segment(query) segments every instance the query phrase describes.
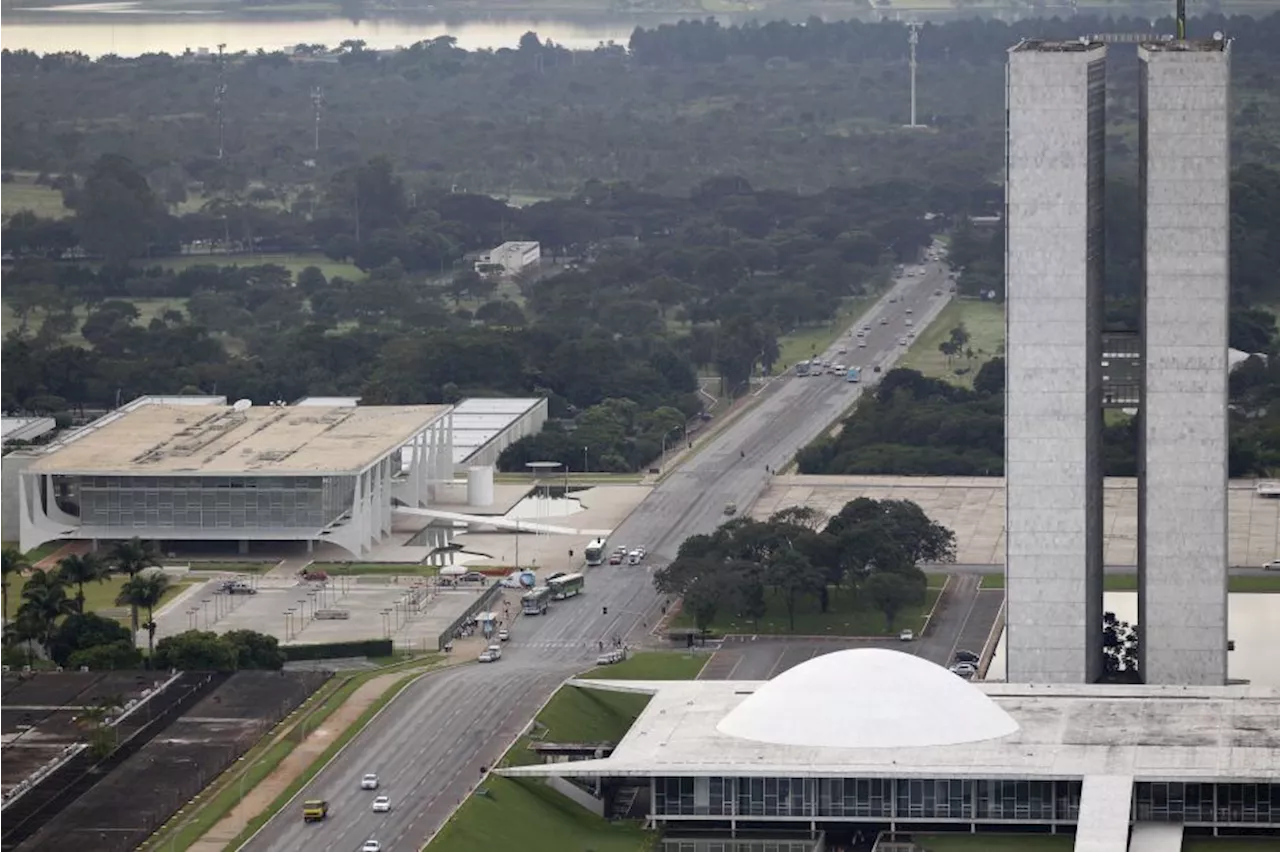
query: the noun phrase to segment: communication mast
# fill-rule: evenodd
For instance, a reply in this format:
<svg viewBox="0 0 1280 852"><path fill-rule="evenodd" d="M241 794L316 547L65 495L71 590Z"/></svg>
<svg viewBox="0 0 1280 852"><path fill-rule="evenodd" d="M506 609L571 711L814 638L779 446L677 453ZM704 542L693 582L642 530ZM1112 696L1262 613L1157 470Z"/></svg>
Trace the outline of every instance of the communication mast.
<svg viewBox="0 0 1280 852"><path fill-rule="evenodd" d="M318 155L320 142L320 129L323 104L323 92L321 87L317 86L312 89L311 97L314 110L314 142L313 149Z"/></svg>
<svg viewBox="0 0 1280 852"><path fill-rule="evenodd" d="M909 61L910 71L910 122L909 127L917 127L922 126L917 123L917 47L919 39L920 24L916 22L909 22L907 26L909 31L909 45L910 57Z"/></svg>
<svg viewBox="0 0 1280 852"><path fill-rule="evenodd" d="M225 67L223 54L226 44L218 44L218 80L214 90L214 101L218 131L218 160L224 159L225 140L224 127L224 102L227 92L227 86L225 82Z"/></svg>

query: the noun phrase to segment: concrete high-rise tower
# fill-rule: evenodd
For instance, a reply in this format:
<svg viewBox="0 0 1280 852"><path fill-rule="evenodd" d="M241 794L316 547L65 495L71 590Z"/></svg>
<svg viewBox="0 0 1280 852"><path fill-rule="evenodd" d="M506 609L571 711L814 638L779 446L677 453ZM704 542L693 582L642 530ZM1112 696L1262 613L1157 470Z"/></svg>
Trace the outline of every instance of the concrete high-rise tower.
<svg viewBox="0 0 1280 852"><path fill-rule="evenodd" d="M1147 684L1224 684L1227 674L1227 416L1229 277L1229 43L1219 38L1207 41L1178 40L1141 45L1139 103L1140 183L1144 212L1142 360L1138 538L1140 670Z"/></svg>
<svg viewBox="0 0 1280 852"><path fill-rule="evenodd" d="M1227 644L1227 336L1229 293L1229 160L1228 127L1229 42L1188 40L1180 22L1178 39L1140 44L1140 190L1143 202L1143 284L1140 332L1103 347L1105 45L1093 41L1021 43L1009 55L1006 206L1007 390L1006 424L1008 677L1012 681L1086 683L1098 680L1102 672L1103 519L1101 434L1103 405L1137 406L1140 420L1138 541L1140 670L1147 683L1204 685L1225 683ZM1140 365L1138 375L1121 379L1119 361Z"/></svg>
<svg viewBox="0 0 1280 852"><path fill-rule="evenodd" d="M1007 627L1009 680L1023 682L1090 682L1100 677L1103 553L1101 442L1102 422L1101 337L1104 263L1105 45L1099 43L1026 41L1011 49L1007 69L1006 286L1006 336Z"/></svg>

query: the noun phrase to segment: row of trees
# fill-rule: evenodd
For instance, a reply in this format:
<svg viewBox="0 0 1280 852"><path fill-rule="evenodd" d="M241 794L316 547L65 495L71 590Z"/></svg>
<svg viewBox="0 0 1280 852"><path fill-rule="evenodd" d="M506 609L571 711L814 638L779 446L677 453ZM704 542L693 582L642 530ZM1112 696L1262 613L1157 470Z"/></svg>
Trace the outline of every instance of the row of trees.
<svg viewBox="0 0 1280 852"><path fill-rule="evenodd" d="M922 186L889 183L813 195L759 191L739 177L706 180L684 198L661 196L622 185L590 185L574 198L519 210L486 198L450 194L429 200L431 214L468 249L509 237L545 237L548 254L572 252L578 263L519 277L495 300L493 283L467 271L446 279L408 271L396 258L356 281L306 267L296 277L282 266L192 266L183 271L110 263L98 269L28 256L6 274L6 302L19 321L4 343L6 409L44 412L104 406L144 393L217 392L264 402L313 394L352 394L374 405L456 401L462 395L545 395L553 416L566 421L510 455L509 464L520 467L523 452L577 466L587 445L591 469L636 470L681 436L675 428L700 411L696 371L711 370L732 393L758 371L776 369L782 334L828 320L845 299L880 289L893 263L914 258L934 228L919 213L931 206ZM173 299L145 321L139 294ZM365 196L364 215L378 221L376 196ZM397 234L414 227L387 214L387 227Z"/></svg>
<svg viewBox="0 0 1280 852"><path fill-rule="evenodd" d="M705 633L718 616L730 615L757 622L767 611L766 593L771 590L784 604L793 631L797 604L806 597L815 601L823 612L828 611L833 595L845 595L883 612L889 630L898 612L925 599L927 580L919 564L955 561L954 533L929 519L915 503L904 501L860 498L846 504L839 513L828 519L810 507L787 508L763 522L742 518L728 522L709 535L693 535L682 543L676 559L655 573L654 582L660 592L682 596L684 610L691 614L698 629Z"/></svg>
<svg viewBox="0 0 1280 852"><path fill-rule="evenodd" d="M147 612L147 621L140 626L148 632L150 650L156 628L152 614L170 588L169 577L154 567L160 565L154 543L136 538L115 543L105 558L93 553L71 555L61 559L54 570L34 569L16 548L7 547L2 552L4 610L6 617L4 640L6 646L39 644L50 658L62 665L102 665L109 661L113 667L127 667L140 659L135 647L141 609ZM102 619L85 611L85 585L104 582L114 575L126 576L115 599L116 605L129 608L131 629L120 634L103 628ZM8 619L10 576L26 576L12 621Z"/></svg>

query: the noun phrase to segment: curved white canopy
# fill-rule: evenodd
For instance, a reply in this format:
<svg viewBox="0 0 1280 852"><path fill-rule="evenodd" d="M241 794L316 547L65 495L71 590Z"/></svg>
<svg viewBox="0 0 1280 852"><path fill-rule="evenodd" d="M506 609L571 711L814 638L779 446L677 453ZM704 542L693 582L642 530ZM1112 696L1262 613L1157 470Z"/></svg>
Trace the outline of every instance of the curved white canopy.
<svg viewBox="0 0 1280 852"><path fill-rule="evenodd" d="M942 667L915 656L886 649L852 649L819 656L789 670L762 685L718 723L717 730L726 735L772 744L832 748L906 748L950 745L1000 738L1019 731L1019 725L981 690Z"/></svg>

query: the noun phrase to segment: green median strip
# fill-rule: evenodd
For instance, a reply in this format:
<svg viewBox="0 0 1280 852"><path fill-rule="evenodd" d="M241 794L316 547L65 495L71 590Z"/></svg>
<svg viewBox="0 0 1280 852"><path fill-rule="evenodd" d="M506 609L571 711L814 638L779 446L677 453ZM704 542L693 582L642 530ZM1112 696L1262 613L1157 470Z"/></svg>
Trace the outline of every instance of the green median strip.
<svg viewBox="0 0 1280 852"><path fill-rule="evenodd" d="M433 668L429 667L405 675L386 690L313 761L302 774L291 782L276 798L267 809L253 818L246 826L225 848L226 852L234 852L271 819L283 810L298 793L335 757L340 750L365 728L377 713L381 710L415 679ZM355 688L364 684L362 680Z"/></svg>
<svg viewBox="0 0 1280 852"><path fill-rule="evenodd" d="M398 669L422 665L422 659L412 659L386 667L331 681L315 693L292 714L293 720L285 719L195 798L195 813L189 816L181 813L173 817L139 848L163 850L188 849L203 837L223 819L259 784L272 774L305 738L307 733L318 728L362 686L372 678L393 673ZM340 739L339 744L350 739L368 721L363 714ZM403 682L435 667L438 662L415 671L390 689L402 688ZM311 768L308 780L329 759L327 750ZM370 709L383 706L391 698L384 694ZM239 836L230 848L234 848L244 841ZM273 801L272 815L280 809Z"/></svg>

